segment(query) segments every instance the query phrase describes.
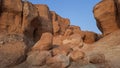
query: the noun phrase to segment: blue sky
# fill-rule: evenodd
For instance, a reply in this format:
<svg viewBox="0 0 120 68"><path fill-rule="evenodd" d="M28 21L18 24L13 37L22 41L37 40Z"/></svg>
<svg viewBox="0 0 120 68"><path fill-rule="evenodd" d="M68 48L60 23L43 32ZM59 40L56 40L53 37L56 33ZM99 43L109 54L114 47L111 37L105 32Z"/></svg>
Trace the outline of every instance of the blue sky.
<svg viewBox="0 0 120 68"><path fill-rule="evenodd" d="M35 4L47 4L49 6L50 10L54 11L61 16L65 18L69 18L71 22L71 25L75 25L80 26L81 29L83 30L92 31L97 33L101 33L100 32L97 27L96 24L96 22L93 15L93 8L95 5L96 4L100 1L102 0L28 0L31 2Z"/></svg>

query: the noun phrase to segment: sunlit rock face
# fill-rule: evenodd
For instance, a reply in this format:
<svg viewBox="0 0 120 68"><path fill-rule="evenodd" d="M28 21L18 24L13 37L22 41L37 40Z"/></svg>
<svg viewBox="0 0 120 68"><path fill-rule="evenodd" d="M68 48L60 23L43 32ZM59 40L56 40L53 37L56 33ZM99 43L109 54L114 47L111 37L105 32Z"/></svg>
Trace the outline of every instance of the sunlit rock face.
<svg viewBox="0 0 120 68"><path fill-rule="evenodd" d="M79 26L71 25L69 19L65 18L62 17L53 11L50 11L49 7L47 5L41 4L33 4L29 2L26 0L23 1L19 0L0 0L0 68L120 68L120 64L119 66L120 60L119 61L120 53L120 41L119 43L120 37L119 23L120 13L120 9L119 2L120 0L103 0L94 7L94 14L97 24L98 28L101 30L102 34L98 34L90 31L82 31Z"/></svg>
<svg viewBox="0 0 120 68"><path fill-rule="evenodd" d="M102 1L95 6L94 9L94 15L97 22L97 25L101 32L105 35L107 35L119 29L120 25L119 26L118 15L118 11L117 13L118 8L116 6L116 2L115 4L114 0L104 0Z"/></svg>

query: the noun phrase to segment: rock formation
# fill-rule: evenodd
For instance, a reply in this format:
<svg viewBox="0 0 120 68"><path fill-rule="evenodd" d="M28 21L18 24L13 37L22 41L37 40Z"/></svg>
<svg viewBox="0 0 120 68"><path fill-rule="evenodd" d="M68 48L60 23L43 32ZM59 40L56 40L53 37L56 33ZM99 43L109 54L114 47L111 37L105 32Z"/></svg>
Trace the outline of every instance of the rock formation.
<svg viewBox="0 0 120 68"><path fill-rule="evenodd" d="M120 57L119 51L120 53L120 41L119 43L120 37L120 4L119 0L103 0L94 7L94 14L97 24L98 27L102 33L103 34L99 34L89 31L82 31L79 26L71 25L70 24L70 20L66 18L63 18L53 11L50 11L49 7L47 5L41 4L33 4L27 1L17 0L0 0L0 68L120 68L119 62L120 63L119 57Z"/></svg>
<svg viewBox="0 0 120 68"><path fill-rule="evenodd" d="M115 0L104 0L102 1L95 6L94 11L94 15L96 19L97 23L97 25L100 30L103 34L103 35L107 35L119 29L120 28L119 21L119 17L118 19L119 15L118 17L119 13L116 11L119 10L116 6L117 4L116 5Z"/></svg>

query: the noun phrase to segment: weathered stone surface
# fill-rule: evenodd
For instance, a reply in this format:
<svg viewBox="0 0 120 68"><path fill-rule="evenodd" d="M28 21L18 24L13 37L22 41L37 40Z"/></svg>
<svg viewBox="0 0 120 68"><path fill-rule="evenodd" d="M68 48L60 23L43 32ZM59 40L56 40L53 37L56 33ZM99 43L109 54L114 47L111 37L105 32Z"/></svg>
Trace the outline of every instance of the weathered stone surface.
<svg viewBox="0 0 120 68"><path fill-rule="evenodd" d="M58 34L60 30L59 22L58 21L54 21L52 22L53 24L53 31L54 35Z"/></svg>
<svg viewBox="0 0 120 68"><path fill-rule="evenodd" d="M72 30L73 33L78 33L79 34L81 30L79 26L78 26L70 25L72 26L67 27Z"/></svg>
<svg viewBox="0 0 120 68"><path fill-rule="evenodd" d="M66 29L65 33L64 34L65 37L68 37L73 34L73 31L70 29Z"/></svg>
<svg viewBox="0 0 120 68"><path fill-rule="evenodd" d="M101 54L97 53L99 54L95 53L97 54L94 53L90 55L89 58L89 62L95 64L104 63L105 62L105 58L104 54Z"/></svg>
<svg viewBox="0 0 120 68"><path fill-rule="evenodd" d="M42 17L46 19L50 19L51 18L49 9L47 5L41 4L35 4L35 5L38 10L40 17Z"/></svg>
<svg viewBox="0 0 120 68"><path fill-rule="evenodd" d="M84 37L83 38L83 42L86 43L91 44L97 41L98 39L99 41L99 38L97 34L93 32L87 31L83 31Z"/></svg>
<svg viewBox="0 0 120 68"><path fill-rule="evenodd" d="M1 0L1 5L0 10L1 8L0 19L0 32L3 33L15 33L15 32L19 33L20 31L22 19L21 20L22 12L22 4L21 0L15 1L17 0L12 1L14 0ZM16 8L15 6L16 4Z"/></svg>
<svg viewBox="0 0 120 68"><path fill-rule="evenodd" d="M26 62L31 65L36 66L42 66L46 64L46 60L51 57L51 53L47 51L40 51L42 52L38 51L33 51L32 53L31 51L27 58Z"/></svg>
<svg viewBox="0 0 120 68"><path fill-rule="evenodd" d="M54 36L53 39L53 45L55 46L58 45L56 46L61 45L62 45L63 36L61 35L57 35L59 36Z"/></svg>
<svg viewBox="0 0 120 68"><path fill-rule="evenodd" d="M43 33L44 32L48 32L53 33L53 26L51 25L53 25L51 21L51 16L50 11L47 5L43 5L37 4L35 5L38 10L39 15L41 19L41 25L43 25L39 27L41 27L41 32Z"/></svg>
<svg viewBox="0 0 120 68"><path fill-rule="evenodd" d="M40 29L41 25L40 18L37 16L39 16L38 13L37 8L32 4L28 2L24 2L23 5L24 3L23 10L23 18L22 27L23 35L24 33L26 37L34 41L35 41L39 40L42 33L40 32L41 28Z"/></svg>
<svg viewBox="0 0 120 68"><path fill-rule="evenodd" d="M93 32L86 31L82 31L79 26L75 26L71 25L70 27L70 22L68 18L63 18L54 12L50 11L48 7L45 5L39 5L37 4L35 5L25 0L22 3L21 0L16 1L6 0L0 0L0 68L120 68L120 64L119 66L120 60L119 61L120 53L120 46L119 48L120 42L119 43L120 38L119 23L119 0L104 0L95 6L94 10L95 18L96 18L99 29L102 31L104 36L97 34ZM96 40L101 39L98 41Z"/></svg>
<svg viewBox="0 0 120 68"><path fill-rule="evenodd" d="M3 68L9 66L15 65L20 63L25 60L26 56L26 51L27 47L25 43L23 42L23 38L21 36L15 35L9 35L5 36L3 38L3 35L0 39L0 42L4 42L1 44L0 45L0 68Z"/></svg>
<svg viewBox="0 0 120 68"><path fill-rule="evenodd" d="M51 54L55 56L56 55L63 54L61 55L66 55L67 56L72 50L70 47L66 46L59 46L55 48L52 50L52 51L53 54Z"/></svg>
<svg viewBox="0 0 120 68"><path fill-rule="evenodd" d="M64 68L67 67L70 63L69 57L68 57L64 55L58 54L60 55L57 55L52 58L48 59L47 64L51 66L51 65L56 64L56 63L61 65L60 68ZM58 66L58 65L57 64L57 66Z"/></svg>
<svg viewBox="0 0 120 68"><path fill-rule="evenodd" d="M75 62L76 61L78 61L84 58L85 57L85 53L81 51L77 50L76 51L72 51L69 55L71 59L71 60Z"/></svg>
<svg viewBox="0 0 120 68"><path fill-rule="evenodd" d="M67 46L74 50L79 50L82 46L83 48L83 41L80 34L74 34L69 37L63 40L63 45L66 46Z"/></svg>
<svg viewBox="0 0 120 68"><path fill-rule="evenodd" d="M2 11L15 13L18 13L22 11L22 1L20 0L15 1L17 0L1 0L2 4Z"/></svg>
<svg viewBox="0 0 120 68"><path fill-rule="evenodd" d="M111 68L119 68L120 66L118 63L120 63L119 57L120 55L119 53L120 51L119 47L120 48L119 44L120 45L119 39L120 39L119 33L120 35L120 30L117 31L116 31L101 39L97 42L96 43L91 45L87 47L84 46L82 50L84 53L85 51L86 56L90 57L88 56L92 55L93 57L95 52L95 54L98 54L99 58L98 56L99 59L97 60L101 59L100 62L103 62L105 58L106 62L102 64L108 63L107 64L108 67L111 66ZM103 54L105 56L99 56L99 54ZM96 57L93 58L96 60ZM96 61L94 62L98 62L100 61Z"/></svg>
<svg viewBox="0 0 120 68"><path fill-rule="evenodd" d="M36 43L32 48L32 50L50 50L48 49L52 48L52 41L53 37L51 33L43 33L40 40L37 42Z"/></svg>
<svg viewBox="0 0 120 68"><path fill-rule="evenodd" d="M115 31L119 29L119 27L117 19L117 14L116 10L118 10L116 7L116 3L115 5L114 0L103 0L95 6L94 11L94 15L97 22L97 25L100 30L103 34L104 35L106 35Z"/></svg>
<svg viewBox="0 0 120 68"><path fill-rule="evenodd" d="M65 32L66 29L69 27L70 23L69 19L60 17L59 15L57 15L55 12L51 11L52 21L53 22L53 29L55 29L55 30L52 31L56 32L56 29L55 28L59 28L59 30L57 30L57 33L62 34L63 35ZM57 23L57 26L56 26L56 23ZM53 33L56 34L56 33ZM57 22L55 23L55 22ZM55 25L54 25L55 24Z"/></svg>

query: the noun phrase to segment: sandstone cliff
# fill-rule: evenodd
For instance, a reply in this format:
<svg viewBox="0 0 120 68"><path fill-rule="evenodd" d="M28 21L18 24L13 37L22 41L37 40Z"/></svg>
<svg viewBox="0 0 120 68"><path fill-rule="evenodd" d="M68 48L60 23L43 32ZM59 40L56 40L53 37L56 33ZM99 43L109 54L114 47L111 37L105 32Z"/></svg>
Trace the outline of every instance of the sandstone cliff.
<svg viewBox="0 0 120 68"><path fill-rule="evenodd" d="M41 4L33 4L29 2L20 0L0 0L0 68L120 68L119 62L120 63L119 57L120 57L119 51L120 53L120 41L119 43L120 37L119 38L120 30L120 0L103 0L94 7L94 14L97 24L98 27L102 33L103 34L98 34L93 32L87 31L82 31L79 26L75 26L70 24L70 20L67 18L63 18L53 11L51 11L47 5Z"/></svg>

